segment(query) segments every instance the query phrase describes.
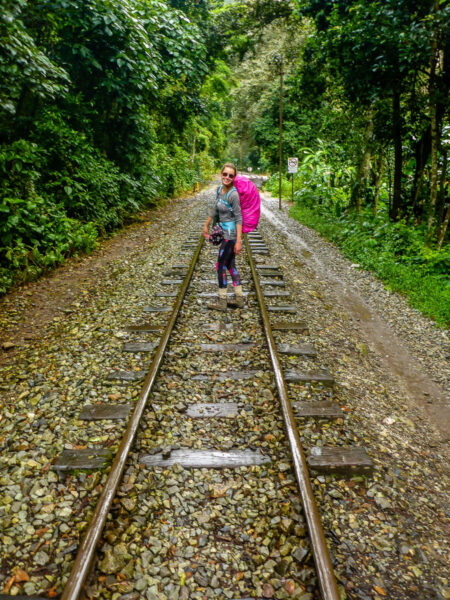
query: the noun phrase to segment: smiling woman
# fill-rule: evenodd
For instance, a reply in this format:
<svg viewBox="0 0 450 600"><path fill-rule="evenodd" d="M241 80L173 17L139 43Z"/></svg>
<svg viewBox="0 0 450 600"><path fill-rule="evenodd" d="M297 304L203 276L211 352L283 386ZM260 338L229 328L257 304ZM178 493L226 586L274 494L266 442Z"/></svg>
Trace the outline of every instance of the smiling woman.
<svg viewBox="0 0 450 600"><path fill-rule="evenodd" d="M231 276L235 292L235 301L229 304L240 308L244 307L243 294L240 277L235 264L235 256L241 252L242 246L242 218L239 194L233 182L237 174L236 166L231 163L226 163L221 170L222 183L217 190L217 197L203 228L203 234L206 239L211 239L208 231L210 223L217 223L223 232L223 238L220 245L218 259L216 266L219 287L217 300L207 306L212 310L227 310L227 268Z"/></svg>

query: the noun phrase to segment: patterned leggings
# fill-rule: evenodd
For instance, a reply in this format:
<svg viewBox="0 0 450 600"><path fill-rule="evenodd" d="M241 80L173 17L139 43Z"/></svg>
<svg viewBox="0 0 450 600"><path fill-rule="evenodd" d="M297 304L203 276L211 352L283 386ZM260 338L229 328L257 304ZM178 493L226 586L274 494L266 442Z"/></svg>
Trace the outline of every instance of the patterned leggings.
<svg viewBox="0 0 450 600"><path fill-rule="evenodd" d="M226 270L228 269L233 282L233 286L237 286L241 284L240 277L235 264L235 254L234 252L235 240L228 240L224 239L219 249L218 261L216 264L216 268L218 275L219 288L227 288L227 275Z"/></svg>

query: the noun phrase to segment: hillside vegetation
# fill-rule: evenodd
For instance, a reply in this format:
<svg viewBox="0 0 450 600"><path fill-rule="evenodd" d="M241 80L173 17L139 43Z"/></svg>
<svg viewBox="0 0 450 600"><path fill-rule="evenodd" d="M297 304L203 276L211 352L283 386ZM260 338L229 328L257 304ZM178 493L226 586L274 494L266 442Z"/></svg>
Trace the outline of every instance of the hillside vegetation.
<svg viewBox="0 0 450 600"><path fill-rule="evenodd" d="M441 0L255 0L84 0L2 0L0 39L0 294L15 282L35 277L75 252L91 251L99 237L122 225L133 214L208 178L224 159L232 159L243 169L250 167L273 174L268 189L278 194L280 86L283 82L282 191L289 198L292 181L287 179L286 164L288 156L299 157L299 170L293 182L295 208L291 215L325 234L362 265L375 270L391 286L412 296L414 304L444 324L449 321L449 174L450 4Z"/></svg>
<svg viewBox="0 0 450 600"><path fill-rule="evenodd" d="M223 115L227 111L227 95L232 84L227 67L221 59L216 27L206 2L190 2L150 0L82 0L2 0L0 28L0 293L5 292L14 282L35 277L73 253L92 250L98 237L120 226L134 213L209 177L224 152Z"/></svg>
<svg viewBox="0 0 450 600"><path fill-rule="evenodd" d="M233 153L244 166L250 165L274 174L267 186L274 195L278 195L280 79L283 83L282 195L290 200L292 189L291 176L287 177L287 157L299 157L299 169L293 180L295 206L290 215L319 231L337 244L356 262L375 271L392 288L409 295L413 304L445 326L450 323L450 252L448 242L448 226L450 214L449 175L450 125L449 121L450 57L450 5L436 0L417 1L403 0L298 0L276 3L280 15L272 19L274 3L246 2L260 18L251 22L241 3L233 2L226 5L236 45L235 72L240 84L234 91L231 126L235 135Z"/></svg>

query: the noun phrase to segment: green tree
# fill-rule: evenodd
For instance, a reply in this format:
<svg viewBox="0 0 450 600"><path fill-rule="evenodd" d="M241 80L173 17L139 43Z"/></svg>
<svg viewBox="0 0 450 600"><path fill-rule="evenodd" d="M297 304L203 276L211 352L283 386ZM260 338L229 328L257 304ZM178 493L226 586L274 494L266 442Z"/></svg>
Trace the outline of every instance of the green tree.
<svg viewBox="0 0 450 600"><path fill-rule="evenodd" d="M372 147L379 147L389 142L393 144L394 162L393 191L390 212L391 218L398 219L411 211L408 196L413 198L413 208L418 216L418 187L431 152L431 111L427 113L424 107L433 99L430 107L436 106L436 138L440 138L445 118L445 98L449 90L447 65L443 62L437 71L437 56L447 61L450 17L448 3L434 1L422 2L409 0L363 1L341 0L332 4L321 0L297 2L301 14L312 17L321 35L323 57L340 81L352 106L366 106L369 134L366 147L361 154L361 164L366 163ZM415 150L416 163L414 181L409 195L406 188L407 178L404 173L405 159L405 143L409 141L410 152ZM361 166L359 174L365 170ZM440 146L437 139L435 147Z"/></svg>
<svg viewBox="0 0 450 600"><path fill-rule="evenodd" d="M0 25L0 141L6 141L21 133L20 120L25 114L31 118L35 113L38 102L49 102L61 97L68 91L69 75L63 67L52 61L48 54L41 50L36 42L27 30L23 20L27 6L26 0L2 0L1 4Z"/></svg>

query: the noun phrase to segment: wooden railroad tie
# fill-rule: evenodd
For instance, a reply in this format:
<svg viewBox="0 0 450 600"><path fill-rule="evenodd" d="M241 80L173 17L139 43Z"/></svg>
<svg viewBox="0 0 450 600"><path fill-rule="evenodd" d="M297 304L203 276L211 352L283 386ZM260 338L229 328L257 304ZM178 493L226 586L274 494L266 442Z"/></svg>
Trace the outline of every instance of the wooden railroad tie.
<svg viewBox="0 0 450 600"><path fill-rule="evenodd" d="M335 403L331 401L320 401L314 402L296 401L291 404L296 417L306 417L329 418L342 418L344 414L340 407Z"/></svg>
<svg viewBox="0 0 450 600"><path fill-rule="evenodd" d="M124 352L138 353L141 352L153 352L157 348L158 344L157 342L130 342L124 344L123 349Z"/></svg>
<svg viewBox="0 0 450 600"><path fill-rule="evenodd" d="M102 448L89 448L85 449L64 449L51 468L58 471L82 470L89 469L97 470L106 466L112 460L112 454L110 450Z"/></svg>
<svg viewBox="0 0 450 600"><path fill-rule="evenodd" d="M359 447L312 447L307 460L309 467L313 470L328 473L340 473L352 475L357 474L366 474L372 472L373 468L373 462L367 454L365 448Z"/></svg>
<svg viewBox="0 0 450 600"><path fill-rule="evenodd" d="M295 314L297 311L297 307L293 305L284 305L282 306L268 306L267 310L270 312L286 313Z"/></svg>
<svg viewBox="0 0 450 600"><path fill-rule="evenodd" d="M172 466L176 463L180 464L183 468L235 468L243 466L249 466L266 464L271 462L270 457L263 455L260 451L246 450L233 450L229 451L205 450L193 450L189 448L173 450L167 454L162 453L151 455L145 455L140 458L140 463L150 467L167 467Z"/></svg>
<svg viewBox="0 0 450 600"><path fill-rule="evenodd" d="M118 404L114 405L108 404L97 404L93 405L88 405L84 407L78 417L79 420L85 420L89 421L94 420L118 420L127 418L132 410L132 405L126 404Z"/></svg>
<svg viewBox="0 0 450 600"><path fill-rule="evenodd" d="M317 354L315 349L312 345L308 344L298 345L291 345L282 343L277 345L277 351L281 354L296 356L304 356L315 357Z"/></svg>
<svg viewBox="0 0 450 600"><path fill-rule="evenodd" d="M281 287L285 287L286 285L284 281L273 280L267 279L269 280L263 280L260 282L261 286L270 286Z"/></svg>
<svg viewBox="0 0 450 600"><path fill-rule="evenodd" d="M306 321L297 321L293 322L283 321L277 321L272 324L271 327L273 331L294 331L306 334L308 334L308 327Z"/></svg>
<svg viewBox="0 0 450 600"><path fill-rule="evenodd" d="M295 383L320 383L326 386L331 387L334 383L334 378L328 370L324 369L316 372L299 372L292 370L286 370L284 373L284 377L286 382Z"/></svg>
<svg viewBox="0 0 450 600"><path fill-rule="evenodd" d="M186 412L187 416L193 418L233 418L237 417L239 409L239 404L234 402L223 402L221 403L197 403L189 406Z"/></svg>

